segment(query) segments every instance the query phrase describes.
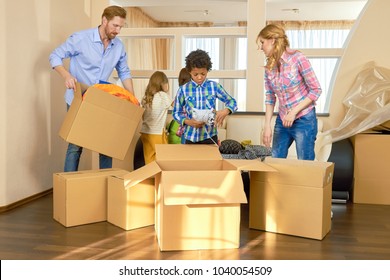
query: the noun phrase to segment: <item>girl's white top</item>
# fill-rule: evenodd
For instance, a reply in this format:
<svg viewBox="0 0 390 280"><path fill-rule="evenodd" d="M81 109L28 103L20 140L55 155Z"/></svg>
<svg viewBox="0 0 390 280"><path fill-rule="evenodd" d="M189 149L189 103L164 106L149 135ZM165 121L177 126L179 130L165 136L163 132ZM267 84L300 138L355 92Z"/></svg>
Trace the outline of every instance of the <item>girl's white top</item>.
<svg viewBox="0 0 390 280"><path fill-rule="evenodd" d="M143 116L143 121L141 129L141 133L150 134L158 134L158 135L162 134L164 127L165 129L168 110L172 104L172 100L166 92L160 91L154 95L152 103L152 107L146 107Z"/></svg>

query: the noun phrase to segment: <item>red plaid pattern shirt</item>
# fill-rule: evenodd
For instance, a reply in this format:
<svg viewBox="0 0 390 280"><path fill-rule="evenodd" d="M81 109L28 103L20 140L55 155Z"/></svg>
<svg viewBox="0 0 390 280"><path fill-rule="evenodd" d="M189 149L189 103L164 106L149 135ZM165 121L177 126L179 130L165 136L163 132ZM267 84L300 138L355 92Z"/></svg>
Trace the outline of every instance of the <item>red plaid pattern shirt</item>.
<svg viewBox="0 0 390 280"><path fill-rule="evenodd" d="M319 98L322 91L320 85L309 61L301 52L297 51L287 50L283 54L280 60L281 65L279 73L276 68L271 70L265 69L265 83L266 97L265 102L266 104L275 105L277 97L279 102L279 116L283 119L286 114L303 100L307 97L313 100L312 104L297 114L296 119L308 113L314 108L316 100Z"/></svg>

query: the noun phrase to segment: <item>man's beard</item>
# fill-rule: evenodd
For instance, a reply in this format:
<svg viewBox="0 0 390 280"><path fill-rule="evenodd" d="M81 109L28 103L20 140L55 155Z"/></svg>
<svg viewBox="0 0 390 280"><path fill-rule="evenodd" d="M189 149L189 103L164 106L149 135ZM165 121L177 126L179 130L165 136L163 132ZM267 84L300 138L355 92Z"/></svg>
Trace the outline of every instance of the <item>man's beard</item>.
<svg viewBox="0 0 390 280"><path fill-rule="evenodd" d="M105 33L107 38L111 40L115 38L117 35L117 34L110 32L109 33L107 29L106 28Z"/></svg>

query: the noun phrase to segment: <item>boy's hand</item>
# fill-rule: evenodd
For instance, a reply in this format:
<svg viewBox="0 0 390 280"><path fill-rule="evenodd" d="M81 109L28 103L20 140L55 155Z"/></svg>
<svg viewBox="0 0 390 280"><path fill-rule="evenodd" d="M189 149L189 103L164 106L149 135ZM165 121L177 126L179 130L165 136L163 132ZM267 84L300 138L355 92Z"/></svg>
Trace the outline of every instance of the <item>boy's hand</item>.
<svg viewBox="0 0 390 280"><path fill-rule="evenodd" d="M191 126L195 128L200 128L204 126L205 124L205 122L197 121L193 119L187 119L183 122L187 125Z"/></svg>
<svg viewBox="0 0 390 280"><path fill-rule="evenodd" d="M230 110L226 108L221 110L220 110L216 112L215 123L218 126L216 127L221 127L225 118L226 118L226 116L230 114Z"/></svg>

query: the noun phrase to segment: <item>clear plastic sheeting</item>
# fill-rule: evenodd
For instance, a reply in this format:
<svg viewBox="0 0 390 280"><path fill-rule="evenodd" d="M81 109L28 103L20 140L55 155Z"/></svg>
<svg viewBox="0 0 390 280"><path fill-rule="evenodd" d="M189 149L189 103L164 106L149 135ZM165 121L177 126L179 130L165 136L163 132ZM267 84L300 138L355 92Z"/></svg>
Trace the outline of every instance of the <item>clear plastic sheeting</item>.
<svg viewBox="0 0 390 280"><path fill-rule="evenodd" d="M390 132L390 69L375 66L371 66L359 73L353 85L343 101L343 103L347 108L346 114L339 127L324 132L318 135L316 146L317 159L321 161L326 161L329 157L332 143L345 139L362 132L369 130Z"/></svg>

